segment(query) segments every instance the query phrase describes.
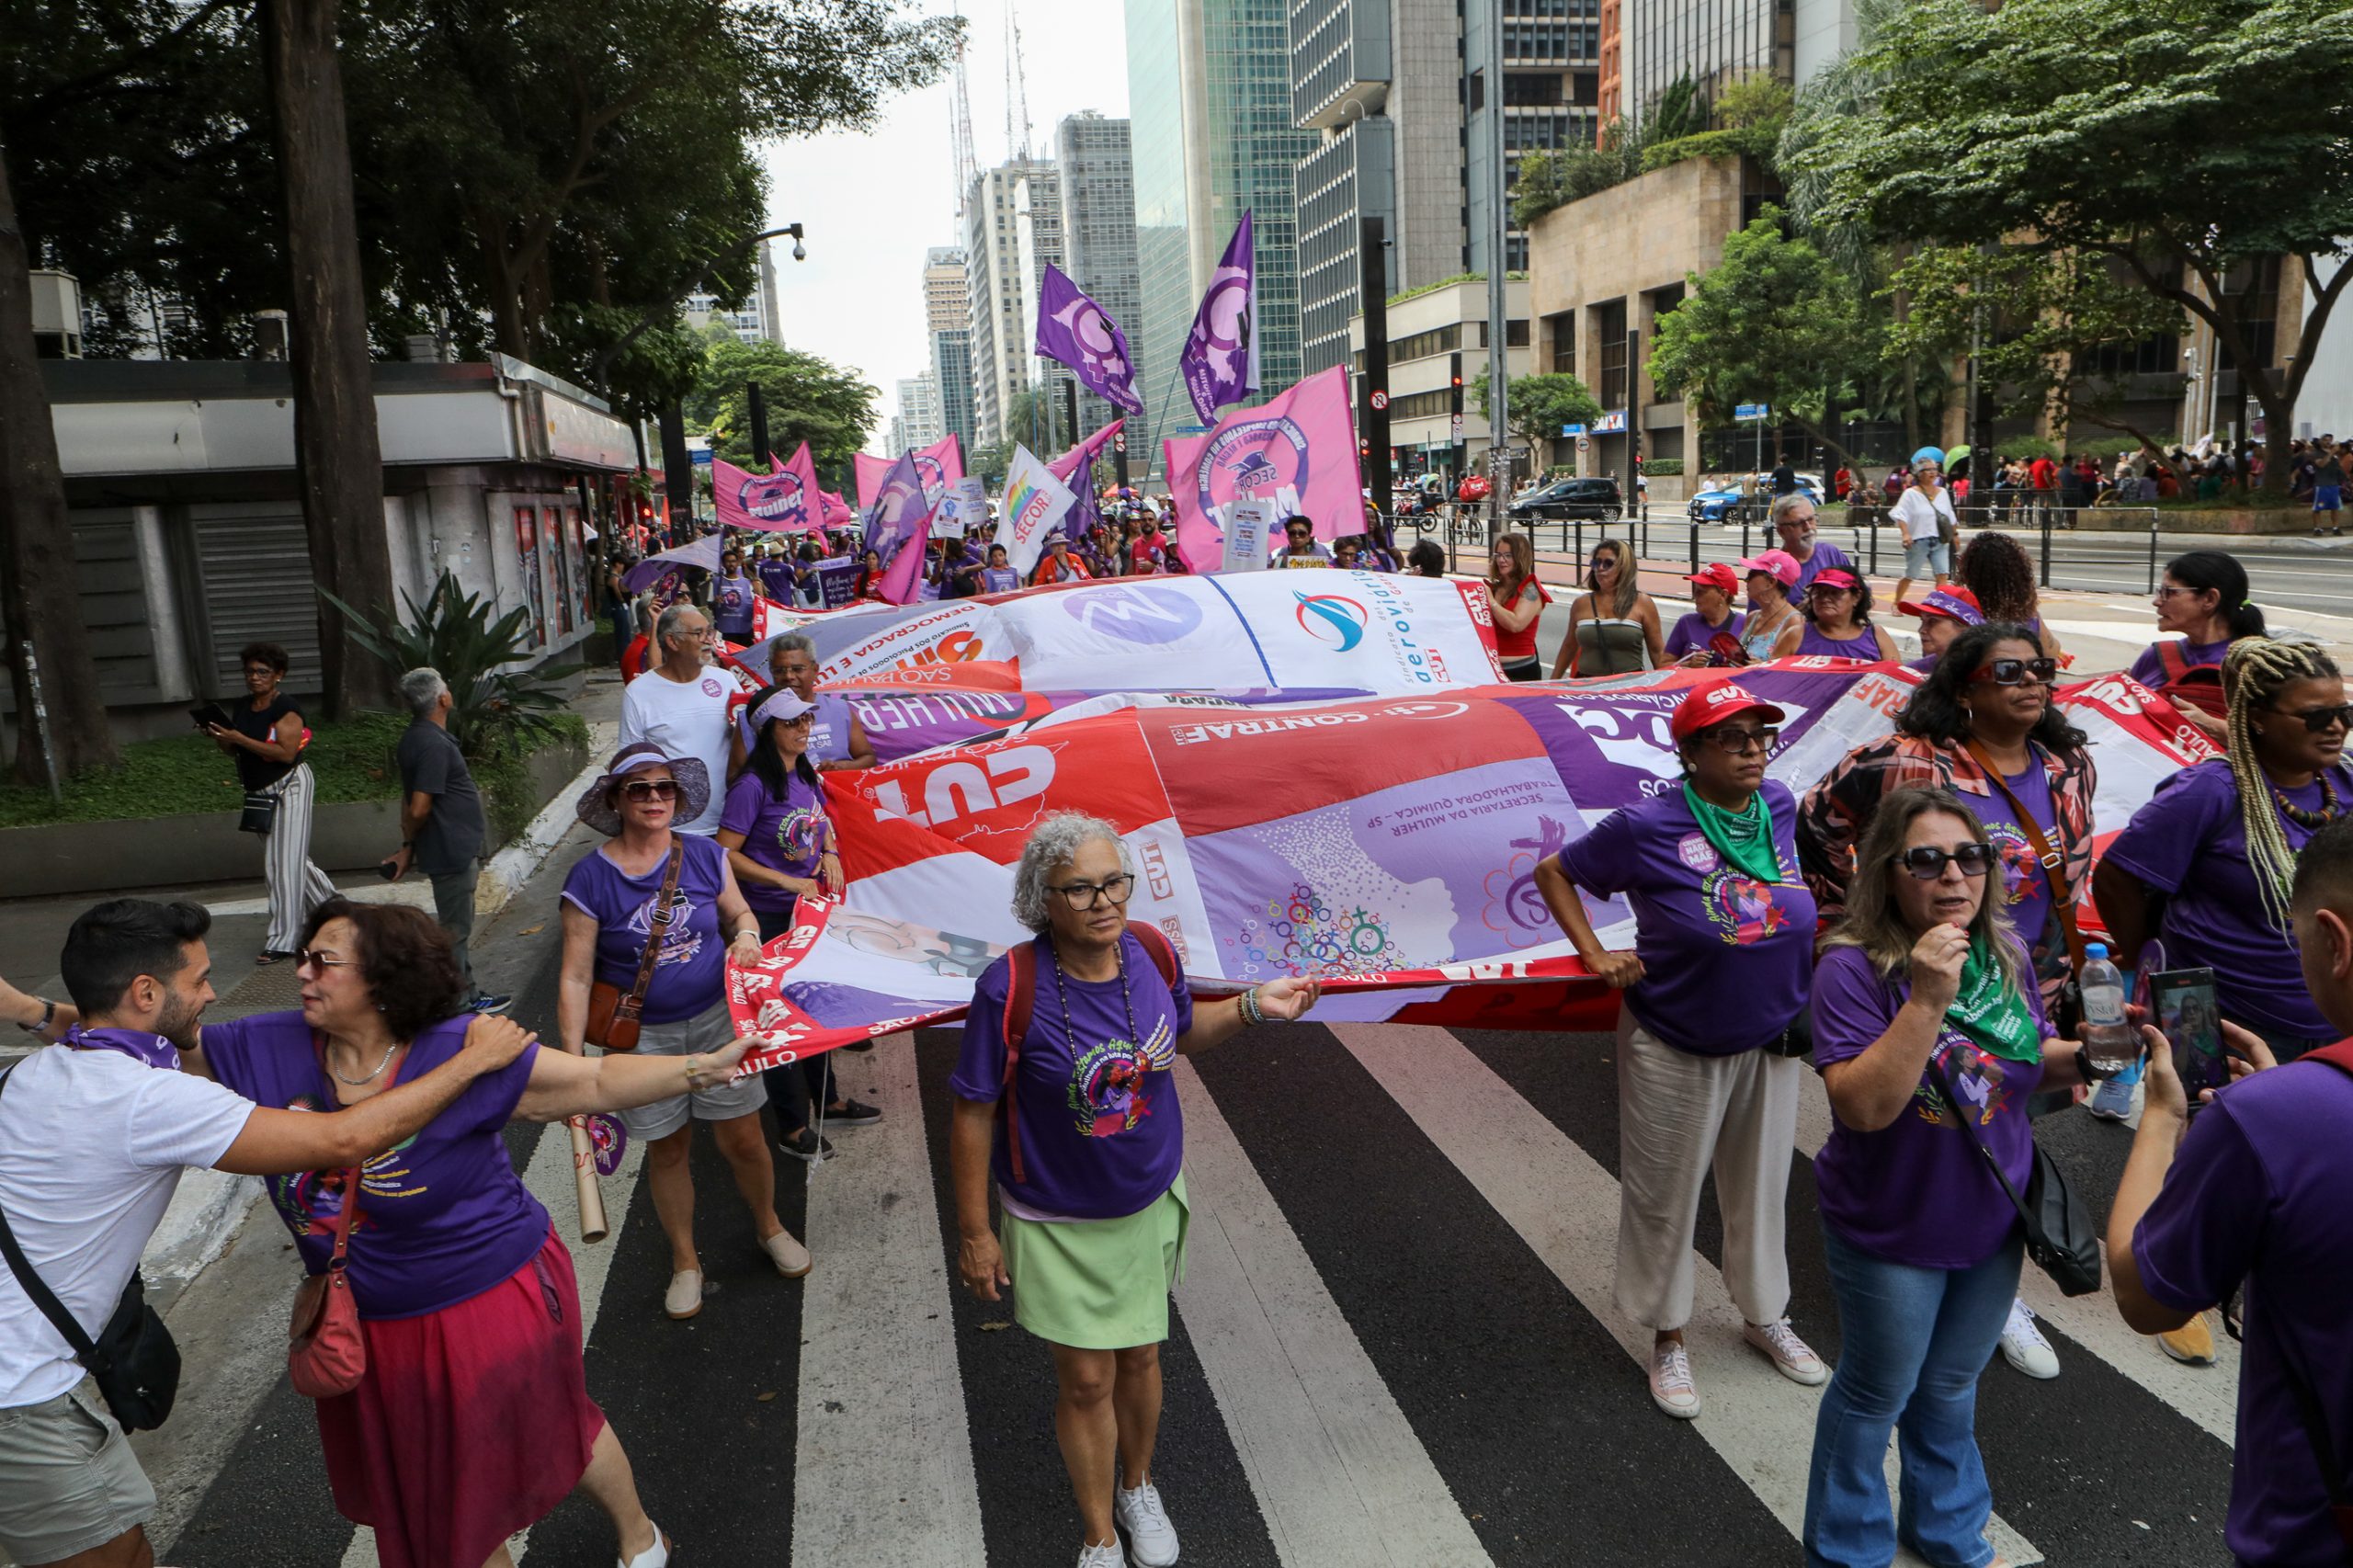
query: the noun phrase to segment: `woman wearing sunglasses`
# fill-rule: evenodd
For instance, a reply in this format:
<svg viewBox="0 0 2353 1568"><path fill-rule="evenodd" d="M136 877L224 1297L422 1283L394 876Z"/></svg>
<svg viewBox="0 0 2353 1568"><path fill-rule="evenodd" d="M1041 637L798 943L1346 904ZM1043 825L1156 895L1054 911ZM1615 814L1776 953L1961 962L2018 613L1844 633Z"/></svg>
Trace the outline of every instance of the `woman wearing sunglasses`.
<svg viewBox="0 0 2353 1568"><path fill-rule="evenodd" d="M648 950L654 960L643 987L637 1057L688 1057L712 1050L733 1035L724 993L726 961L753 965L760 955L760 926L738 887L726 850L715 839L676 831L676 822L699 818L708 802L710 784L699 759L666 756L650 742L625 746L575 803L579 819L610 840L574 864L562 893L563 950L557 1017L563 1050L577 1054L584 1050L594 983L612 984L625 997L636 990ZM689 1165L693 1120L706 1121L749 1212L755 1240L779 1275L798 1278L813 1267L809 1252L786 1230L775 1210L773 1164L758 1115L767 1097L759 1077L711 1079L624 1114L624 1123L646 1147L645 1176L671 1253L673 1273L663 1303L671 1319L691 1318L702 1309L703 1278L694 1237L694 1191ZM672 890L657 933L656 906L666 885Z"/></svg>
<svg viewBox="0 0 2353 1568"><path fill-rule="evenodd" d="M1302 1017L1320 994L1316 980L1276 977L1233 997L1196 1001L1160 928L1128 917L1136 882L1129 851L1111 824L1073 811L1048 815L1025 844L1015 871L1013 915L1039 936L997 959L979 978L953 1074L949 1157L959 1233L958 1274L977 1299L995 1302L1011 1287L1016 1322L1051 1346L1059 1385L1054 1426L1085 1528L1079 1568L1163 1568L1178 1561L1180 1544L1151 1478L1162 1396L1158 1346L1167 1335L1169 1290L1182 1278L1188 1216L1181 1112L1173 1074L1176 1056L1205 1050L1259 1022ZM993 1189L1002 1209L1001 1232L990 1224Z"/></svg>
<svg viewBox="0 0 2353 1568"><path fill-rule="evenodd" d="M1631 548L1625 540L1605 539L1596 543L1584 584L1587 591L1574 605L1569 630L1551 672L1556 681L1568 673L1586 677L1629 673L1663 667L1666 664L1661 619L1653 598L1639 589Z"/></svg>
<svg viewBox="0 0 2353 1568"><path fill-rule="evenodd" d="M1809 792L1801 809L1797 841L1809 882L1827 920L1843 915L1858 863L1855 852L1886 798L1907 786L1930 786L1952 791L1970 805L2002 862L1999 903L2030 956L2031 971L2050 1006L2078 961L2071 918L2091 875L2097 771L2085 734L2068 723L2050 696L2056 667L2033 634L2017 624L1995 622L1961 631L1896 718L1894 734L1849 753ZM2005 1358L2018 1370L2041 1380L2057 1376L2059 1360L2028 1307L2018 1302L2002 1336ZM2055 1096L2034 1110L2061 1109L2065 1102Z"/></svg>
<svg viewBox="0 0 2353 1568"><path fill-rule="evenodd" d="M1828 1371L1786 1320L1790 1290L1784 1241L1789 1160L1802 1085L1792 1028L1806 1007L1816 908L1798 872L1791 793L1765 773L1784 712L1729 680L1692 687L1669 721L1684 775L1681 787L1611 814L1535 871L1537 889L1589 971L1626 995L1618 1040L1621 1200L1614 1295L1620 1311L1654 1334L1648 1371L1651 1397L1663 1414L1688 1420L1702 1407L1683 1332L1694 1306L1693 1246L1702 1185L1712 1171L1724 1226L1724 1281L1746 1324L1743 1338L1794 1382L1819 1385ZM1633 952L1605 949L1586 909L1622 895L1633 912Z"/></svg>
<svg viewBox="0 0 2353 1568"><path fill-rule="evenodd" d="M317 1420L335 1507L345 1517L373 1527L375 1557L388 1568L511 1568L506 1539L539 1521L576 1489L613 1519L623 1568L663 1568L670 1547L642 1507L626 1453L585 1385L580 1301L571 1257L543 1207L515 1172L503 1134L510 1119L543 1121L653 1104L696 1085L725 1083L752 1040L722 1037L698 1055L582 1057L529 1043L508 1066L483 1075L412 1139L353 1167L269 1178L268 1195L310 1274L330 1269L342 1221L344 1268L365 1347L365 1370L352 1391L318 1400ZM458 966L449 937L421 909L335 899L313 913L300 937L301 1009L205 1025L182 1064L264 1106L324 1110L351 1107L422 1076L460 1051L477 1019L462 1012Z"/></svg>
<svg viewBox="0 0 2353 1568"><path fill-rule="evenodd" d="M2150 935L2162 937L2167 968L2211 967L2224 1017L2262 1035L2283 1063L2336 1038L2301 984L2298 951L2287 916L2288 892L2299 852L2320 827L2353 812L2353 771L2343 759L2352 711L2337 665L2317 647L2245 637L2233 642L2223 664L2228 753L2166 777L2109 846L2094 879L2094 896L2120 955L2135 955Z"/></svg>
<svg viewBox="0 0 2353 1568"><path fill-rule="evenodd" d="M1801 619L1789 623L1779 635L1774 656L1826 656L1874 661L1898 662L1901 654L1891 636L1868 619L1872 599L1869 585L1852 572L1834 567L1818 573L1805 589Z"/></svg>
<svg viewBox="0 0 2353 1568"><path fill-rule="evenodd" d="M1980 1143L2022 1192L2034 1159L2025 1102L2037 1088L2083 1081L2078 1046L2052 1036L2024 950L1992 885L2000 857L1974 812L1950 790L1904 787L1887 795L1861 839L1846 914L1831 934L1813 981L1813 1053L1835 1118L1815 1164L1826 1264L1840 1316L1841 1355L1817 1417L1802 1534L1809 1568L1889 1563L1902 1543L1932 1563L1974 1568L2001 1562L1984 1538L1993 1501L1973 1429L1977 1383L2013 1309L2023 1254L2022 1225L1978 1151ZM1891 1509L1884 1467L1891 1432L1901 1430L1902 1513Z"/></svg>

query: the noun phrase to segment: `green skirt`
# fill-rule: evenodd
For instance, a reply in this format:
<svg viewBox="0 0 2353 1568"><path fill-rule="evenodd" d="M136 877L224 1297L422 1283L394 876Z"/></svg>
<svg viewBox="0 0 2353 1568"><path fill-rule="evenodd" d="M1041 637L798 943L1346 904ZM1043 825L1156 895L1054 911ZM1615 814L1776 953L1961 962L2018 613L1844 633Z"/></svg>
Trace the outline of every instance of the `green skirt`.
<svg viewBox="0 0 2353 1568"><path fill-rule="evenodd" d="M1076 1348L1117 1349L1160 1343L1167 1337L1170 1291L1182 1280L1189 1213L1185 1179L1181 1171L1166 1192L1141 1211L1120 1219L1044 1222L1001 1215L1001 1250L1013 1284L1015 1321L1041 1339Z"/></svg>

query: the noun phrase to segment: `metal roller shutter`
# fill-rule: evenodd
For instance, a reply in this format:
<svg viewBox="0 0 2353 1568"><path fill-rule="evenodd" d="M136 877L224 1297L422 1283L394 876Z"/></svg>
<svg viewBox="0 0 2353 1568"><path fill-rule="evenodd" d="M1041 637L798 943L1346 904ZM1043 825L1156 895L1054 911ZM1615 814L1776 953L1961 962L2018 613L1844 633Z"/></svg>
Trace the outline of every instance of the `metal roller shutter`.
<svg viewBox="0 0 2353 1568"><path fill-rule="evenodd" d="M191 505L186 510L194 531L200 577L205 631L202 666L215 698L231 698L245 690L236 655L243 646L256 640L280 643L290 656L290 668L284 686L290 692L316 692L323 688L317 623L318 604L299 502L256 502Z"/></svg>

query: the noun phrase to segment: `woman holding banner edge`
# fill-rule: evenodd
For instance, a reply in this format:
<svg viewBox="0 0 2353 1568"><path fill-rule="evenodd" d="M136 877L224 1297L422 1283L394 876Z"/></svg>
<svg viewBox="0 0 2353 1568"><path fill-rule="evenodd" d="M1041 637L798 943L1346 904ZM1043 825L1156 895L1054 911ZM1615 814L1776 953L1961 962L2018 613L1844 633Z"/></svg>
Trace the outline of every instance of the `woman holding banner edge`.
<svg viewBox="0 0 2353 1568"><path fill-rule="evenodd" d="M1654 1404L1670 1417L1696 1418L1702 1406L1684 1338L1696 1289L1693 1249L1701 1187L1712 1169L1724 1221L1724 1280L1745 1320L1744 1339L1791 1381L1813 1387L1827 1381L1827 1367L1789 1325L1790 1279L1784 1242L1790 1149L1795 1136L1816 906L1797 868L1794 797L1765 773L1785 712L1728 679L1690 688L1668 726L1683 769L1683 786L1613 813L1536 869L1538 892L1591 972L1625 994L1618 1038L1621 1203L1614 1290L1619 1309L1655 1335L1647 1371ZM1586 912L1586 898L1627 897L1638 925L1633 953L1604 949ZM1736 994L1744 1004L1728 1015L1722 999Z"/></svg>

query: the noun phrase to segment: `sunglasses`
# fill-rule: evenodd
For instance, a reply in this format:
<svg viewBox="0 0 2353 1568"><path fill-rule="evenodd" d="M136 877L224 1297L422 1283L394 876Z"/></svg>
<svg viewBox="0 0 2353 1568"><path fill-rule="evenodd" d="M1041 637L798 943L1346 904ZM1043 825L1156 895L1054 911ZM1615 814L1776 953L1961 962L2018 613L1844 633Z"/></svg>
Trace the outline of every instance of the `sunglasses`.
<svg viewBox="0 0 2353 1568"><path fill-rule="evenodd" d="M2353 703L2293 710L2272 708L2268 710L2301 721L2308 732L2317 733L2340 726L2353 731Z"/></svg>
<svg viewBox="0 0 2353 1568"><path fill-rule="evenodd" d="M304 949L294 952L295 967L299 970L306 967L321 972L329 968L356 966L358 960L352 959L330 957L328 949Z"/></svg>
<svg viewBox="0 0 2353 1568"><path fill-rule="evenodd" d="M1769 752L1777 743L1780 733L1779 728L1769 726L1755 729L1717 726L1700 732L1704 737L1721 750L1735 756L1744 755L1754 748Z"/></svg>
<svg viewBox="0 0 2353 1568"><path fill-rule="evenodd" d="M1972 681L1985 680L2003 687L2013 687L2024 684L2030 678L2034 683L2048 686L2054 679L2058 667L2057 661L2047 656L2027 660L2006 658L1991 661L1975 671L1971 677Z"/></svg>
<svg viewBox="0 0 2353 1568"><path fill-rule="evenodd" d="M622 787L620 792L623 798L633 802L642 802L651 800L674 801L678 793L678 785L674 779L644 780L629 780Z"/></svg>
<svg viewBox="0 0 2353 1568"><path fill-rule="evenodd" d="M1919 846L1907 849L1895 857L1893 863L1906 869L1918 881L1934 881L1940 879L1948 863L1957 863L1965 877L1974 880L1986 876L1995 862L1995 851L1990 843L1975 842L1963 845L1951 851L1937 846Z"/></svg>

